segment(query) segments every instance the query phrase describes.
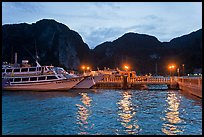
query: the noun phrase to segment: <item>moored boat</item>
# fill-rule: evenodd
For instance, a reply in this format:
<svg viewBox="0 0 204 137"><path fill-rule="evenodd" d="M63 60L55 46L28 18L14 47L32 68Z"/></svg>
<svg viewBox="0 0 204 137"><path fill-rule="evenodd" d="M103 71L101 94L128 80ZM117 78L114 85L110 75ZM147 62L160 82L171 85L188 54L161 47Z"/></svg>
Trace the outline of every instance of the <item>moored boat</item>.
<svg viewBox="0 0 204 137"><path fill-rule="evenodd" d="M40 76L30 76L18 77L14 77L4 78L4 80L7 79L7 80L6 84L1 88L4 90L24 90L41 91L60 90L67 90L72 88L73 87L83 79L82 77L74 78L68 78L70 79L64 78L59 78L59 76L53 75L44 75Z"/></svg>
<svg viewBox="0 0 204 137"><path fill-rule="evenodd" d="M2 85L2 89L5 90L24 90L41 91L60 90L67 90L72 88L73 87L82 80L84 79L83 77L75 76L71 75L62 68L61 67L47 66L40 66L37 62L38 65L34 67L28 66L7 66L2 66L2 81L3 81Z"/></svg>

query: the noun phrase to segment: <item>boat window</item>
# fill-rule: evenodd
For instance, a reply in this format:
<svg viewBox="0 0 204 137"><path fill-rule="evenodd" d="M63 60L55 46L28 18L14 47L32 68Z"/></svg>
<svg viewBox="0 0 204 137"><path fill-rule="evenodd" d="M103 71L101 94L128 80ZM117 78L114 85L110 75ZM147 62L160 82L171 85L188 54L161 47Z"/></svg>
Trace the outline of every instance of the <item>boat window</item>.
<svg viewBox="0 0 204 137"><path fill-rule="evenodd" d="M14 82L20 82L21 80L21 78L14 78Z"/></svg>
<svg viewBox="0 0 204 137"><path fill-rule="evenodd" d="M12 72L12 69L7 69L6 72Z"/></svg>
<svg viewBox="0 0 204 137"><path fill-rule="evenodd" d="M30 81L37 81L37 77L32 77L31 76Z"/></svg>
<svg viewBox="0 0 204 137"><path fill-rule="evenodd" d="M37 67L37 71L41 71L41 67Z"/></svg>
<svg viewBox="0 0 204 137"><path fill-rule="evenodd" d="M29 81L29 78L22 78L22 81Z"/></svg>
<svg viewBox="0 0 204 137"><path fill-rule="evenodd" d="M29 68L29 71L36 71L36 68Z"/></svg>
<svg viewBox="0 0 204 137"><path fill-rule="evenodd" d="M5 69L2 69L2 72L5 72Z"/></svg>
<svg viewBox="0 0 204 137"><path fill-rule="evenodd" d="M47 67L43 67L45 72L46 71L48 70Z"/></svg>
<svg viewBox="0 0 204 137"><path fill-rule="evenodd" d="M55 76L47 76L47 80L53 79L57 79L57 77Z"/></svg>
<svg viewBox="0 0 204 137"><path fill-rule="evenodd" d="M13 82L13 78L9 78L9 82Z"/></svg>
<svg viewBox="0 0 204 137"><path fill-rule="evenodd" d="M45 80L46 77L38 77L38 80Z"/></svg>
<svg viewBox="0 0 204 137"><path fill-rule="evenodd" d="M23 68L22 67L21 72L28 72L28 68Z"/></svg>
<svg viewBox="0 0 204 137"><path fill-rule="evenodd" d="M14 69L14 72L20 72L20 69Z"/></svg>

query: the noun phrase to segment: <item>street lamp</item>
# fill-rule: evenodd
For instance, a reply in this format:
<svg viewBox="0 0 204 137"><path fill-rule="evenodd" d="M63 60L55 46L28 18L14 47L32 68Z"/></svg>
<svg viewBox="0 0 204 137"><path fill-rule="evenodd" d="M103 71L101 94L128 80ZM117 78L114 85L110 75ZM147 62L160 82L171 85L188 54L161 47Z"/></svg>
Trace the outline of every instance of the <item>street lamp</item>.
<svg viewBox="0 0 204 137"><path fill-rule="evenodd" d="M83 71L85 68L85 66L82 66Z"/></svg>
<svg viewBox="0 0 204 137"><path fill-rule="evenodd" d="M129 66L125 65L124 64L124 69L127 71L129 68Z"/></svg>
<svg viewBox="0 0 204 137"><path fill-rule="evenodd" d="M184 64L182 64L182 71L184 77Z"/></svg>
<svg viewBox="0 0 204 137"><path fill-rule="evenodd" d="M171 65L169 66L170 72L170 77L171 75L172 70L175 68L175 65Z"/></svg>
<svg viewBox="0 0 204 137"><path fill-rule="evenodd" d="M171 77L171 72L172 66L169 66L170 74Z"/></svg>
<svg viewBox="0 0 204 137"><path fill-rule="evenodd" d="M179 68L177 68L178 78L180 76L179 72Z"/></svg>
<svg viewBox="0 0 204 137"><path fill-rule="evenodd" d="M85 73L85 66L80 67L82 68L84 75Z"/></svg>

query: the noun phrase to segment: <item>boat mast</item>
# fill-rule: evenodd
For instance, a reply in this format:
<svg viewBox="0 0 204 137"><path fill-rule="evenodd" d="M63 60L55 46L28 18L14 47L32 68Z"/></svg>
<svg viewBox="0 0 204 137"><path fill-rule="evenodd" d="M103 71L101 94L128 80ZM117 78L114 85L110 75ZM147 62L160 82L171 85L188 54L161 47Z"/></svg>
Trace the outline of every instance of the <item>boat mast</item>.
<svg viewBox="0 0 204 137"><path fill-rule="evenodd" d="M41 67L41 66L38 61L39 57L37 51L36 45L36 41L35 39L35 44L36 56L36 61L37 67Z"/></svg>
<svg viewBox="0 0 204 137"><path fill-rule="evenodd" d="M11 48L11 64L13 64L13 45Z"/></svg>

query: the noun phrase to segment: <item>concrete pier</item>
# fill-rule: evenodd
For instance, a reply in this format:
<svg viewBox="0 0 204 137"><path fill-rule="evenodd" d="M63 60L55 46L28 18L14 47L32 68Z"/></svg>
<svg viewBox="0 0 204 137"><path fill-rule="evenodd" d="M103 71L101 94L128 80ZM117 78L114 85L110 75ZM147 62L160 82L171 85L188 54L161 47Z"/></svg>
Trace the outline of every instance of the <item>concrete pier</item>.
<svg viewBox="0 0 204 137"><path fill-rule="evenodd" d="M179 86L179 87L182 91L187 92L191 94L200 98L202 98L202 77L197 77L199 78L179 78L177 79Z"/></svg>
<svg viewBox="0 0 204 137"><path fill-rule="evenodd" d="M146 77L144 76L131 78L124 75L124 76L119 77L115 77L111 75L107 75L103 78L104 79L99 81L91 88L103 88L120 89L136 89L140 90L144 89L148 89L148 85L154 85L152 84L161 85L168 85L168 88L171 89L178 89L178 84L174 79L165 77L161 78L150 77Z"/></svg>
<svg viewBox="0 0 204 137"><path fill-rule="evenodd" d="M112 75L105 75L103 79L99 81L93 86L90 88L95 88L95 89L99 88L109 89L137 89L139 90L148 89L148 85L167 85L168 89L172 90L176 90L180 89L191 94L196 96L202 98L202 79L201 77L197 78L190 78L174 77L168 78L170 77L164 77L160 78L156 77L146 77L144 76L131 78L126 76L116 77Z"/></svg>

